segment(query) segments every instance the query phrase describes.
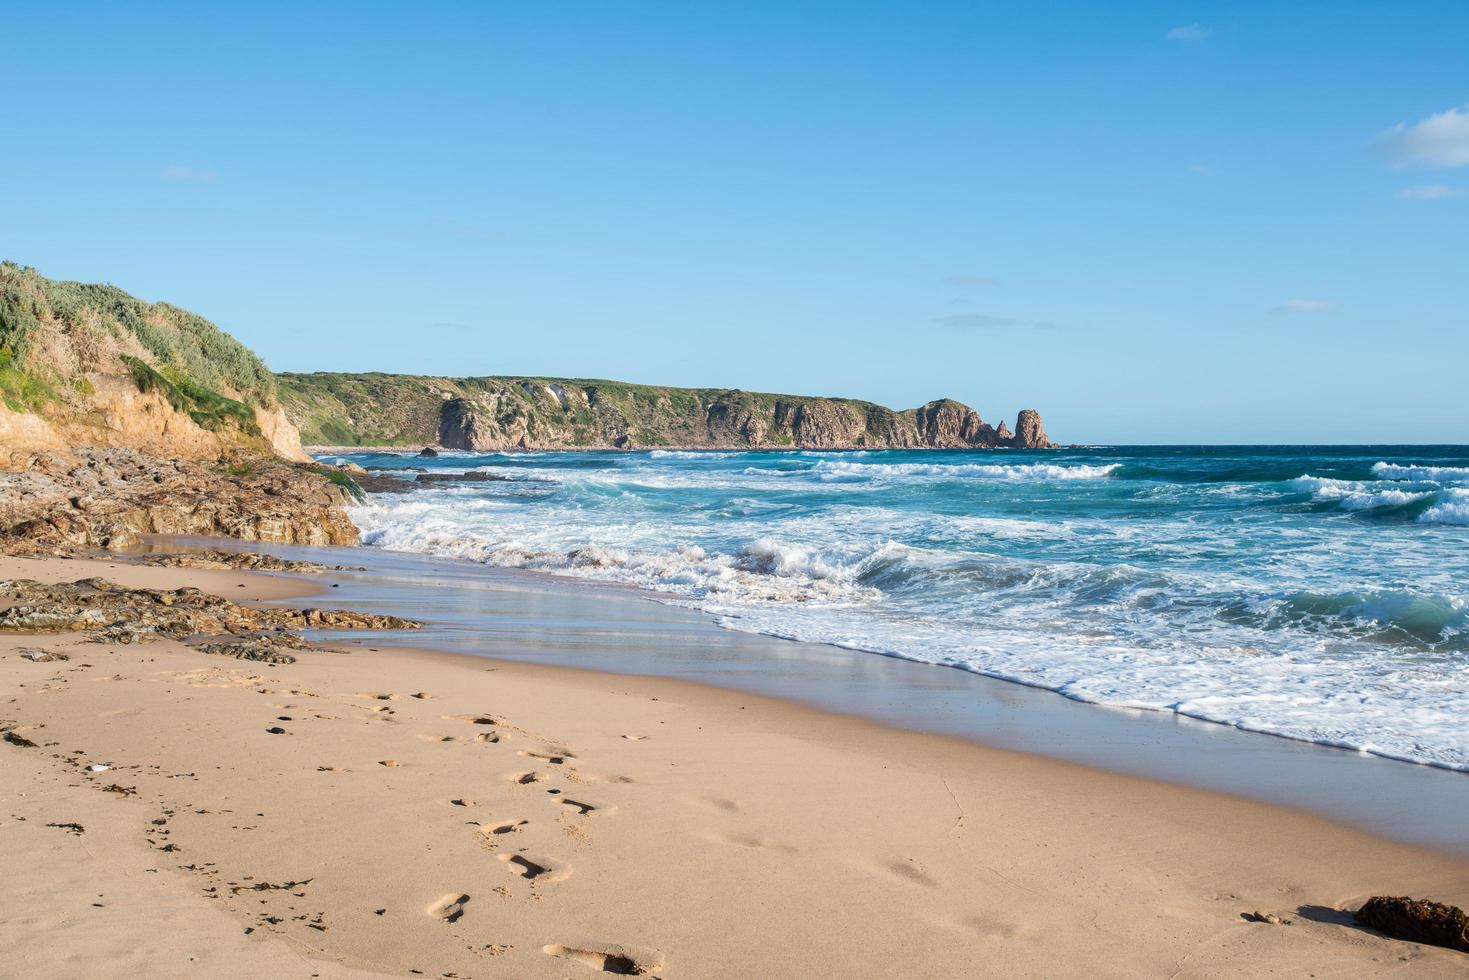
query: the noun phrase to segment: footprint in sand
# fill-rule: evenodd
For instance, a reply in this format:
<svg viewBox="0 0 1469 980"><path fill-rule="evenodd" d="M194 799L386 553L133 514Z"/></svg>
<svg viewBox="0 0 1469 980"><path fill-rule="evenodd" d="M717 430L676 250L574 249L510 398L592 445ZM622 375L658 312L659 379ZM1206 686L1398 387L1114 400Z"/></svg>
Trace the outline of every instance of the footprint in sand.
<svg viewBox="0 0 1469 980"><path fill-rule="evenodd" d="M903 880L926 887L932 888L938 886L938 882L928 875L917 862L912 859L895 859L882 864L883 869Z"/></svg>
<svg viewBox="0 0 1469 980"><path fill-rule="evenodd" d="M448 893L425 910L427 915L448 923L452 923L458 920L464 913L464 906L470 901L470 895L463 893Z"/></svg>
<svg viewBox="0 0 1469 980"><path fill-rule="evenodd" d="M496 725L497 721L492 716L480 714L458 714L442 716L443 720L459 721L475 725Z"/></svg>
<svg viewBox="0 0 1469 980"><path fill-rule="evenodd" d="M460 807L473 807L477 805L475 800L467 798L457 798L449 801L452 805Z"/></svg>
<svg viewBox="0 0 1469 980"><path fill-rule="evenodd" d="M734 814L742 811L741 805L735 801L719 797L704 797L702 798L684 798L682 802L697 806L711 809L721 813Z"/></svg>
<svg viewBox="0 0 1469 980"><path fill-rule="evenodd" d="M542 777L539 773L532 771L525 772L513 773L507 777L511 783L518 785L528 785L540 781Z"/></svg>
<svg viewBox="0 0 1469 980"><path fill-rule="evenodd" d="M558 944L549 944L542 947L542 953L571 961L592 970L615 975L646 975L662 968L661 956L649 962L641 962L631 956L620 946L612 945L603 950L574 947Z"/></svg>
<svg viewBox="0 0 1469 980"><path fill-rule="evenodd" d="M385 767L398 767L402 764L396 760L380 760L378 764Z"/></svg>
<svg viewBox="0 0 1469 980"><path fill-rule="evenodd" d="M558 801L563 805L573 810L579 815L587 815L599 810L597 806L568 798L563 797Z"/></svg>
<svg viewBox="0 0 1469 980"><path fill-rule="evenodd" d="M639 741L646 740L650 736L642 735L623 734L621 738L625 740L634 741Z"/></svg>
<svg viewBox="0 0 1469 980"><path fill-rule="evenodd" d="M517 752L518 756L542 760L552 765L563 765L568 757L570 757L570 753L556 753L529 751L522 750Z"/></svg>
<svg viewBox="0 0 1469 980"><path fill-rule="evenodd" d="M576 782L610 784L630 784L636 781L631 777L619 775L610 775L583 771L571 768L567 773L567 779Z"/></svg>
<svg viewBox="0 0 1469 980"><path fill-rule="evenodd" d="M501 854L496 857L513 874L531 881L561 881L569 875L569 870L564 868L558 869L554 875L552 865L548 862L534 860L519 854Z"/></svg>
<svg viewBox="0 0 1469 980"><path fill-rule="evenodd" d="M518 832L520 828L527 825L529 821L522 819L513 819L511 820L493 821L480 824L480 832L486 835L503 835Z"/></svg>
<svg viewBox="0 0 1469 980"><path fill-rule="evenodd" d="M751 849L764 850L787 854L794 854L799 850L792 845L769 841L756 835L733 833L711 835L708 839L727 845Z"/></svg>
<svg viewBox="0 0 1469 980"><path fill-rule="evenodd" d="M361 692L355 696L373 700L390 701L399 700L399 695L391 693L367 692Z"/></svg>

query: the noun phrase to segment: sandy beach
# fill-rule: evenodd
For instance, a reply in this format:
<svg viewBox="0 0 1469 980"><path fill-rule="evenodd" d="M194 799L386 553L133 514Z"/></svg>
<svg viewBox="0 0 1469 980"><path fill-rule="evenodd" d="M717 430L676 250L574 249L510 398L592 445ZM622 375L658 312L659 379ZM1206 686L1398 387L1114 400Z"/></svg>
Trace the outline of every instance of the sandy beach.
<svg viewBox="0 0 1469 980"><path fill-rule="evenodd" d="M0 893L0 935L8 976L335 976L578 977L598 971L669 977L1463 975L1463 954L1383 938L1352 926L1347 912L1372 894L1410 894L1469 903L1469 863L1446 854L1382 840L1303 813L936 736L906 732L789 703L671 680L637 678L390 647L303 653L295 664L267 665L211 656L172 641L116 646L67 637L6 635L0 642L1 719L25 743L0 746L5 801L0 842L11 884ZM5 558L0 576L64 582L99 574L135 587L194 586L239 600L313 592L310 580L75 560ZM70 657L40 664L18 656L21 647ZM1247 921L1255 911L1280 916L1280 925Z"/></svg>

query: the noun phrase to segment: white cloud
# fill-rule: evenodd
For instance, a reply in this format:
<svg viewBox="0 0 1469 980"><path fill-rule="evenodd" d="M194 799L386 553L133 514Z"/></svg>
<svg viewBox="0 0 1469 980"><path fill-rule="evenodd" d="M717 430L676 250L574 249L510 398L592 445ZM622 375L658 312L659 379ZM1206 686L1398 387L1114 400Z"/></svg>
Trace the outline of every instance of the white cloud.
<svg viewBox="0 0 1469 980"><path fill-rule="evenodd" d="M1319 299L1292 298L1275 308L1276 312L1286 314L1308 314L1328 312L1335 309L1335 305L1330 301Z"/></svg>
<svg viewBox="0 0 1469 980"><path fill-rule="evenodd" d="M1411 201L1424 201L1469 196L1469 188L1458 187L1436 184L1408 187L1400 190L1397 196L1401 199Z"/></svg>
<svg viewBox="0 0 1469 980"><path fill-rule="evenodd" d="M213 170L198 169L191 166L171 165L164 168L160 174L161 179L168 181L183 182L212 182L218 177L218 173Z"/></svg>
<svg viewBox="0 0 1469 980"><path fill-rule="evenodd" d="M1166 40L1181 42L1197 42L1205 40L1213 33L1212 29L1196 24L1173 27L1165 34Z"/></svg>
<svg viewBox="0 0 1469 980"><path fill-rule="evenodd" d="M1380 143L1394 163L1400 167L1416 164L1431 167L1453 167L1469 165L1469 105L1449 109L1410 125L1401 123L1381 136Z"/></svg>
<svg viewBox="0 0 1469 980"><path fill-rule="evenodd" d="M955 314L936 318L935 322L944 326L963 329L1026 329L1049 330L1061 329L1059 324L1043 321L1020 318L979 314Z"/></svg>

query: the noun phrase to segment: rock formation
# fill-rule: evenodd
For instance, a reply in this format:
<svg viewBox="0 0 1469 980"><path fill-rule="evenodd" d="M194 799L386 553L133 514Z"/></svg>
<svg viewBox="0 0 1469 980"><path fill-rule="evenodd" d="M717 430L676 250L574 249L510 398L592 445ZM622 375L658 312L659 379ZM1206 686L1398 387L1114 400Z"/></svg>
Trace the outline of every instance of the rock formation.
<svg viewBox="0 0 1469 980"><path fill-rule="evenodd" d="M277 606L244 606L194 588L167 590L126 588L99 577L68 583L49 583L20 579L0 582L0 599L10 604L0 612L0 632L21 633L86 632L98 643L137 643L164 637L185 640L207 637L226 637L224 642L202 646L206 652L285 664L295 659L281 650L308 648L298 629L373 630L403 630L420 628L421 623L393 616L317 608L295 609Z"/></svg>
<svg viewBox="0 0 1469 980"><path fill-rule="evenodd" d="M0 547L9 553L97 548L118 550L138 545L142 534L223 535L242 539L316 545L355 544L357 532L342 508L351 500L352 484L319 467L291 463L271 457L243 454L216 461L163 460L126 449L86 449L66 453L27 453L1 460L11 465L0 469Z"/></svg>
<svg viewBox="0 0 1469 980"><path fill-rule="evenodd" d="M1055 444L1051 442L1045 434L1039 413L1031 409L1025 409L1020 412L1017 421L1016 432L1012 442L1017 448L1055 448Z"/></svg>
<svg viewBox="0 0 1469 980"><path fill-rule="evenodd" d="M1036 412L1021 413L1015 437L1003 423L998 429L984 422L974 409L947 398L901 412L860 400L777 395L736 390L668 388L598 381L534 378L450 378L395 375L279 375L281 397L288 415L311 444L326 446L408 446L434 442L446 448L483 452L503 450L677 448L794 448L821 449L1050 447Z"/></svg>

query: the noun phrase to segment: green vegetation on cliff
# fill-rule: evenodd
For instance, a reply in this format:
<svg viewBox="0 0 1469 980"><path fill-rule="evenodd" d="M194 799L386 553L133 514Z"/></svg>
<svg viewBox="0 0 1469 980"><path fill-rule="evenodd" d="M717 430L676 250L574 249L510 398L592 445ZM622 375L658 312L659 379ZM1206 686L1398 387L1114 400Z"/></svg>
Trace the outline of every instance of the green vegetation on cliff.
<svg viewBox="0 0 1469 980"><path fill-rule="evenodd" d="M204 318L166 303L147 303L111 285L50 280L31 268L0 261L0 348L18 365L51 352L45 334L53 331L69 336L73 356L85 363L87 353L98 354L110 339L125 347L137 346L159 370L166 369L199 388L234 393L249 404L270 407L278 402L274 375L251 350Z"/></svg>
<svg viewBox="0 0 1469 980"><path fill-rule="evenodd" d="M206 430L218 431L231 423L252 434L259 434L253 411L245 404L193 383L188 377L172 367L156 370L138 358L128 355L121 355L121 359L129 368L133 378L141 391L156 391L162 394L174 409L188 414L195 423Z"/></svg>
<svg viewBox="0 0 1469 980"><path fill-rule="evenodd" d="M160 393L176 411L186 413L199 427L215 433L236 432L247 440L260 438L253 408L273 409L279 404L275 377L254 352L204 318L166 303L147 303L113 286L47 279L34 269L0 261L0 395L10 412L43 415L49 424L87 426L97 410L98 385L106 380L131 378L139 391Z"/></svg>

